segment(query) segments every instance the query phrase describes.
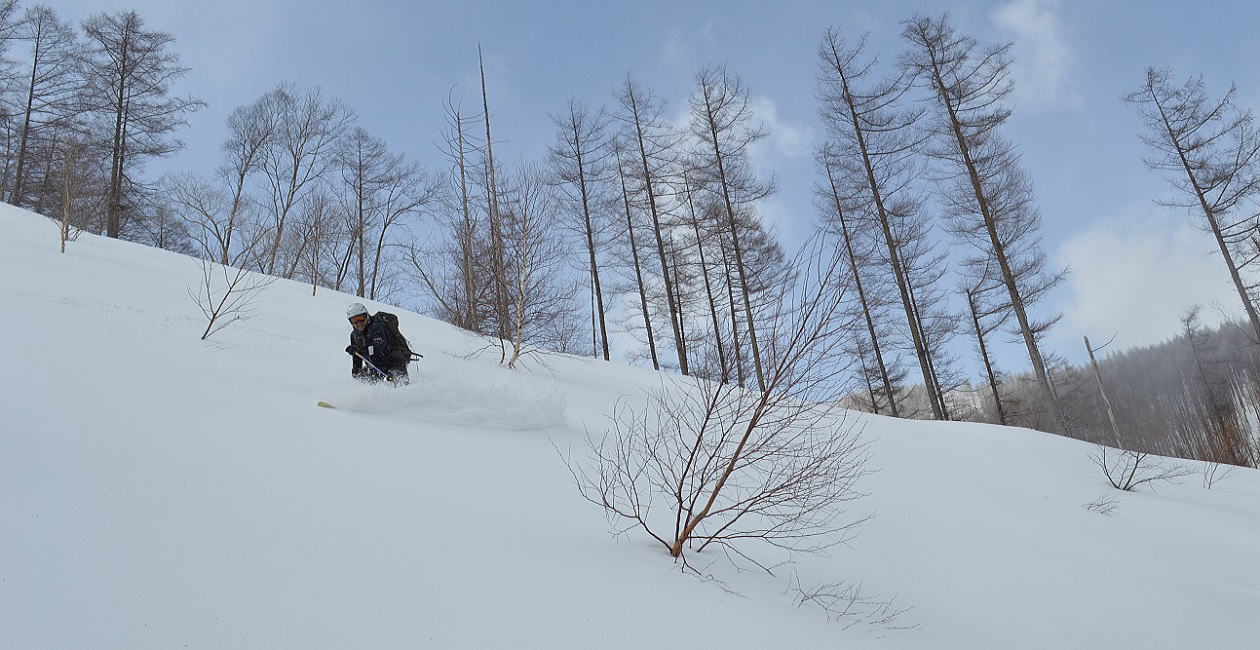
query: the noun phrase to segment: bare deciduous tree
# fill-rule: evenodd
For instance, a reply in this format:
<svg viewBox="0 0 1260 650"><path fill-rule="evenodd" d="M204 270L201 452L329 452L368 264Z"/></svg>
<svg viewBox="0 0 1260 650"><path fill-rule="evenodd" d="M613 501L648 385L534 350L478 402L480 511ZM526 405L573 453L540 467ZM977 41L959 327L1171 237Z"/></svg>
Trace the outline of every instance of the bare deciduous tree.
<svg viewBox="0 0 1260 650"><path fill-rule="evenodd" d="M704 174L697 183L720 198L726 220L733 264L743 302L743 313L759 388L764 391L768 385L763 370L762 350L758 341L757 320L752 303L751 280L745 258L746 247L742 239L741 219L751 206L774 191L773 182L764 182L758 179L749 162L750 147L768 134L765 130L752 124L752 111L747 87L737 78L728 74L725 67L705 67L696 76L696 89L691 101L690 122L691 132L698 144L693 156L698 163L693 168Z"/></svg>
<svg viewBox="0 0 1260 650"><path fill-rule="evenodd" d="M569 460L582 496L603 508L622 530L640 530L678 559L714 546L763 567L746 544L759 542L794 551L818 551L843 541L863 519L845 520L843 505L861 497L854 485L866 472L867 449L855 427L836 406L835 379L844 370L835 353L841 337L843 291L836 288L838 255L825 253L818 240L797 259L803 281L780 290L778 307L765 330L766 389L755 390L699 379L666 380L642 408L623 403L614 412L612 429L600 440L590 439L590 466Z"/></svg>
<svg viewBox="0 0 1260 650"><path fill-rule="evenodd" d="M1064 278L1066 271L1051 272L1037 238L1041 219L1034 205L1031 183L1019 164L1013 145L997 132L1012 112L1004 103L1013 86L1009 78L1009 44L981 49L974 39L957 32L946 18L915 17L907 21L903 35L911 47L902 64L932 91L936 108L931 153L943 162L948 175L944 197L954 234L981 251L981 259L993 258L1041 389L1042 398L1059 431L1066 434L1071 429L1061 410L1037 339L1057 320L1057 316L1037 323L1028 316L1028 308Z"/></svg>
<svg viewBox="0 0 1260 650"><path fill-rule="evenodd" d="M106 199L105 235L116 239L123 231L125 212L143 188L130 171L145 159L167 155L182 148L183 143L170 135L177 127L185 125L188 116L205 104L197 98L170 96L172 84L187 72L170 48L175 39L168 33L146 30L142 19L134 11L97 14L84 21L83 29L88 41L82 67L84 75L88 105L101 121L108 141L104 148L110 152L110 176Z"/></svg>
<svg viewBox="0 0 1260 650"><path fill-rule="evenodd" d="M41 4L26 8L18 27L17 38L27 42L30 48L30 63L23 81L24 96L20 110L21 122L12 189L9 194L9 202L18 206L29 205L28 198L32 183L28 183L35 151L39 144L46 144L56 138L56 133L80 108L79 95L82 85L75 55L78 44L73 26L60 20L54 10ZM0 7L0 21L3 21L4 8Z"/></svg>
<svg viewBox="0 0 1260 650"><path fill-rule="evenodd" d="M550 160L558 183L572 208L576 229L585 241L588 260L587 273L591 280L594 310L593 319L598 321L599 346L604 360L610 359L604 296L597 253L604 228L597 220L597 209L603 202L599 186L603 183L609 155L606 128L607 118L602 110L594 112L571 98L567 114L551 117L557 128L556 144L550 148Z"/></svg>
<svg viewBox="0 0 1260 650"><path fill-rule="evenodd" d="M488 103L488 94L481 46L478 44L479 67L485 131L484 150L484 172L487 207L487 217L490 233L490 277L493 293L493 307L491 314L494 320L496 333L501 340L510 338L511 324L508 288L509 283L501 213L501 199L496 174L491 125L492 121Z"/></svg>
<svg viewBox="0 0 1260 650"><path fill-rule="evenodd" d="M347 218L347 245L355 262L356 295L377 300L388 274L386 249L391 243L390 234L408 218L415 215L438 195L439 185L424 175L416 164L408 161L400 154L390 153L384 141L373 137L361 128L355 128L341 140L337 155L342 181L343 211Z"/></svg>
<svg viewBox="0 0 1260 650"><path fill-rule="evenodd" d="M280 257L292 213L310 191L316 187L336 161L336 145L353 118L353 113L337 99L326 97L320 88L300 89L291 84L281 84L266 94L260 101L274 120L274 128L270 133L258 164L265 180L270 222L270 244L258 252L257 267L264 273L275 275L278 262L282 272L295 262Z"/></svg>
<svg viewBox="0 0 1260 650"><path fill-rule="evenodd" d="M856 291L863 322L866 327L865 340L858 334L859 356L864 362L865 355L861 353L869 349L874 359L874 368L863 368L864 377L870 372L876 372L883 391L884 401L892 417L900 417L892 377L896 374L889 371L889 363L885 362L883 345L877 328L874 301L863 282L862 270L865 266L866 255L858 256L857 234L851 226L840 190L835 178L833 165L827 152L821 152L819 158L827 177L827 185L824 189L824 202L829 209L827 221L833 234L840 237ZM871 408L876 414L880 413L880 401L874 389L867 384L871 397Z"/></svg>
<svg viewBox="0 0 1260 650"><path fill-rule="evenodd" d="M632 214L631 202L626 180L626 166L631 163L623 156L625 149L620 140L614 140L613 145L615 162L618 172L618 179L621 192L621 200L626 222L626 243L630 253L637 291L653 368L659 371L660 365L652 322L643 270L639 256L639 244L636 238L636 228Z"/></svg>
<svg viewBox="0 0 1260 650"><path fill-rule="evenodd" d="M1003 325L1009 312L1004 306L992 308L985 299L985 295L1003 288L992 281L990 265L986 265L974 284L964 287L962 291L966 297L970 318L977 344L977 350L985 370L985 378L990 390L998 424L1005 425L1009 424L1000 386L1002 376L991 356L987 337Z"/></svg>
<svg viewBox="0 0 1260 650"><path fill-rule="evenodd" d="M910 181L919 171L913 157L920 136L912 129L924 111L901 109L898 104L911 86L904 77L874 82L870 89L859 87L874 68L874 62L864 59L865 40L850 46L833 27L827 31L819 50L821 114L835 140L831 158L852 170L842 176L863 188L861 210L878 224L884 243L885 259L898 289L911 342L920 366L929 403L936 419L946 419L943 401L929 356L927 338L918 307L912 297L913 289L903 247L914 245L918 240L907 240L905 235L923 236L927 230L920 228L901 228L902 222L917 221L918 201L906 197L911 187Z"/></svg>
<svg viewBox="0 0 1260 650"><path fill-rule="evenodd" d="M78 230L72 226L72 212L82 192L80 185L82 160L88 145L85 136L72 132L65 135L60 146L63 161L61 173L62 177L61 194L60 253L65 253L67 241L72 240L77 236Z"/></svg>
<svg viewBox="0 0 1260 650"><path fill-rule="evenodd" d="M556 226L559 219L557 206L543 171L528 165L512 178L504 196L502 215L506 267L509 281L508 289L510 312L510 354L506 356L507 367L514 368L529 348L545 347L566 351L570 347L575 326L573 316L575 287L565 282L561 275L568 256L565 242Z"/></svg>
<svg viewBox="0 0 1260 650"><path fill-rule="evenodd" d="M1246 265L1258 261L1256 257L1241 262L1233 248L1240 244L1252 244L1260 230L1260 218L1248 202L1260 192L1260 135L1251 112L1235 105L1236 88L1232 86L1219 101L1208 99L1202 78L1192 78L1179 86L1175 85L1171 70L1147 68L1144 86L1124 99L1139 108L1149 130L1142 138L1157 154L1146 163L1153 169L1170 172L1170 182L1182 197L1163 203L1201 212L1208 230L1215 239L1255 334L1255 341L1260 342L1260 318L1250 286L1244 281L1241 272Z"/></svg>
<svg viewBox="0 0 1260 650"><path fill-rule="evenodd" d="M664 179L668 168L674 164L673 156L678 137L663 119L664 104L627 76L618 99L623 110L617 116L626 126L625 140L630 144L626 148L634 161L628 177L639 181L635 193L643 198L650 220L660 272L680 371L684 375L689 374L688 356L674 284L675 280L668 261L667 242L670 237L663 209Z"/></svg>

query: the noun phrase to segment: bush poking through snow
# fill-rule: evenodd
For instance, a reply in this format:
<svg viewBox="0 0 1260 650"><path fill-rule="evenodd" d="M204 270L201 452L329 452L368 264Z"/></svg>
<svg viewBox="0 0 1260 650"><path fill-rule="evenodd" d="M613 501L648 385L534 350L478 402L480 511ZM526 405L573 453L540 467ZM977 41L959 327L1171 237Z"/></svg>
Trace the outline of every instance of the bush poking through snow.
<svg viewBox="0 0 1260 650"><path fill-rule="evenodd" d="M864 592L862 583L825 583L806 588L800 582L798 577L794 577L788 589L798 607L814 606L824 611L829 621L841 623L846 631L857 627L868 633L887 631L917 629L920 625L904 622L904 615L914 607L901 607L897 605L895 596L886 600Z"/></svg>
<svg viewBox="0 0 1260 650"><path fill-rule="evenodd" d="M188 293L209 323L200 338L204 340L236 321L252 317L252 306L259 293L274 283L275 277L249 273L242 268L235 268L200 259L203 280L195 294L190 287Z"/></svg>
<svg viewBox="0 0 1260 650"><path fill-rule="evenodd" d="M1216 482L1226 479L1237 469L1237 466L1215 462L1205 463L1202 469L1202 484L1205 489L1212 489Z"/></svg>
<svg viewBox="0 0 1260 650"><path fill-rule="evenodd" d="M1094 453L1090 455L1090 459L1103 470L1104 474L1112 486L1121 490L1132 491L1140 485L1147 484L1153 489L1156 484L1164 482L1176 482L1192 473L1188 467L1148 453L1129 450L1120 450L1100 445Z"/></svg>
<svg viewBox="0 0 1260 650"><path fill-rule="evenodd" d="M1083 505L1086 510L1103 515L1109 515L1119 507L1118 501L1115 495L1100 494L1096 499Z"/></svg>

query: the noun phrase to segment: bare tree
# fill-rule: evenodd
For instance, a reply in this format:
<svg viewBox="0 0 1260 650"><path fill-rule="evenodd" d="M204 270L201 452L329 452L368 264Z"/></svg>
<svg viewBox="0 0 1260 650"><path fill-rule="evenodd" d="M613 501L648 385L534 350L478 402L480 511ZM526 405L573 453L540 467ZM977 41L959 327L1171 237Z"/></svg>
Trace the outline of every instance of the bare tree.
<svg viewBox="0 0 1260 650"><path fill-rule="evenodd" d="M110 177L106 200L105 235L116 239L122 233L125 212L133 196L143 190L131 171L147 158L160 157L181 149L184 143L169 135L177 128L186 124L187 117L205 103L196 98L170 96L171 86L189 70L180 66L178 56L170 49L175 39L167 33L145 30L143 20L133 11L112 14L104 13L92 16L82 24L88 45L81 65L85 76L87 101L104 125L108 140L105 147L110 153Z"/></svg>
<svg viewBox="0 0 1260 650"><path fill-rule="evenodd" d="M1120 429L1117 421L1110 401L1107 395L1101 372L1098 365L1094 353L1110 344L1110 341L1099 348L1092 347L1087 336L1083 336L1084 341L1096 381L1100 396L1104 403L1115 440L1117 448L1124 448L1120 434Z"/></svg>
<svg viewBox="0 0 1260 650"><path fill-rule="evenodd" d="M508 273L502 223L500 197L496 175L491 126L491 115L488 104L488 95L481 47L478 43L479 67L483 108L482 116L485 128L484 157L485 184L487 207L487 216L490 232L490 275L493 291L493 315L497 334L500 339L506 340L510 337L511 323L509 311L508 282Z"/></svg>
<svg viewBox="0 0 1260 650"><path fill-rule="evenodd" d="M752 556L748 544L759 542L795 551L817 551L842 542L861 520L844 521L842 505L861 497L854 485L865 472L867 451L852 422L846 422L834 399L835 379L844 367L835 363L844 291L837 291L837 255L828 255L817 238L797 259L804 281L781 290L779 306L766 330L766 390L746 390L738 386L698 379L667 380L642 409L624 403L614 412L612 428L602 440L590 439L590 466L569 461L582 495L627 526L622 530L640 530L685 564L690 553L703 551L712 546L766 568Z"/></svg>
<svg viewBox="0 0 1260 650"><path fill-rule="evenodd" d="M546 347L565 351L572 337L575 286L565 282L562 274L568 252L557 228L558 210L544 172L534 167L526 167L512 179L505 197L502 214L506 261L508 270L511 325L510 354L507 358L507 366L513 369L529 348Z"/></svg>
<svg viewBox="0 0 1260 650"><path fill-rule="evenodd" d="M20 115L21 122L12 189L9 194L9 202L19 206L28 205L30 166L37 143L51 141L56 138L55 131L64 126L81 107L79 101L82 84L75 57L78 46L77 37L73 26L60 20L54 10L42 5L27 8L18 27L17 38L27 42L30 48L30 64L23 82L24 97ZM4 20L5 7L12 7L14 2L0 7L0 21Z"/></svg>
<svg viewBox="0 0 1260 650"><path fill-rule="evenodd" d="M922 322L911 295L913 290L901 247L914 244L895 233L898 221L915 220L919 207L914 199L903 199L918 171L913 156L918 145L918 134L912 129L924 111L899 109L898 104L911 86L903 76L884 81L867 82L866 78L874 68L874 61L864 60L865 39L853 45L848 44L835 28L827 31L819 51L821 114L835 140L833 156L851 169L843 178L865 189L861 209L879 225L885 244L886 260L899 292L911 341L923 376L925 390L935 419L945 419L944 403L934 375ZM926 232L922 229L907 229L921 237ZM871 88L859 88L862 83L870 84Z"/></svg>
<svg viewBox="0 0 1260 650"><path fill-rule="evenodd" d="M1037 238L1041 219L1034 206L1030 180L1020 166L1014 147L997 132L1012 112L1004 103L1013 86L1009 79L1009 44L981 49L973 39L957 32L945 18L915 17L908 21L903 35L911 46L902 63L933 92L937 118L932 126L933 148L929 151L943 162L948 175L944 197L954 233L995 261L1040 387L1043 399L1059 431L1066 434L1070 428L1059 407L1037 339L1058 317L1035 323L1028 315L1028 308L1065 277L1066 271L1051 272Z"/></svg>
<svg viewBox="0 0 1260 650"><path fill-rule="evenodd" d="M660 276L664 289L680 371L684 375L689 374L686 340L681 331L681 318L674 288L674 280L667 258L667 240L670 236L664 223L662 202L664 170L673 164L673 150L679 139L663 120L664 104L657 99L627 76L618 98L623 111L616 117L626 125L626 138L635 161L633 177L641 183L637 191L644 199L651 222L657 256L660 266Z"/></svg>
<svg viewBox="0 0 1260 650"><path fill-rule="evenodd" d="M23 132L21 112L9 107L17 104L17 100L8 98L9 93L15 93L22 74L18 69L17 62L8 56L14 41L22 35L23 20L18 13L18 0L0 0L0 197L8 196L13 181L15 164Z"/></svg>
<svg viewBox="0 0 1260 650"><path fill-rule="evenodd" d="M443 142L438 146L449 161L452 190L444 195L445 209L440 223L449 236L448 249L440 252L438 256L448 255L453 263L451 277L439 279L431 265L423 261L420 255L413 252L413 265L439 307L443 318L467 330L482 333L481 310L486 298L483 294L487 285L478 266L479 241L482 225L473 207L472 192L473 181L469 177L472 155L478 148L470 129L477 117L464 114L461 105L448 97L444 103L446 126L443 133Z"/></svg>
<svg viewBox="0 0 1260 650"><path fill-rule="evenodd" d="M630 163L625 156L625 148L620 140L613 140L613 153L617 170L626 224L627 245L630 252L637 290L653 368L659 370L660 366L652 323L643 271L639 256L639 246L635 234L636 229L632 215L631 201L626 181L626 166Z"/></svg>
<svg viewBox="0 0 1260 650"><path fill-rule="evenodd" d="M557 128L556 143L550 149L550 160L559 185L573 210L578 230L585 241L588 260L587 272L591 282L600 346L604 360L610 360L605 303L597 254L598 244L602 230L593 213L602 202L597 186L604 181L609 154L606 130L607 119L602 110L594 112L575 100L570 98L567 115L551 116Z"/></svg>
<svg viewBox="0 0 1260 650"><path fill-rule="evenodd" d="M694 168L705 172L699 184L721 198L727 223L733 261L742 297L746 328L759 387L763 390L768 386L763 370L762 353L757 336L756 317L751 300L749 271L744 259L746 247L741 242L740 214L774 191L773 183L759 181L748 160L750 147L766 135L766 131L751 124L752 116L748 90L739 79L728 74L725 67L705 67L696 76L696 90L691 101L691 131L698 143L695 157L700 163Z"/></svg>
<svg viewBox="0 0 1260 650"><path fill-rule="evenodd" d="M827 221L833 234L838 236L842 242L856 291L866 329L867 342L874 357L875 367L890 414L894 417L899 417L895 393L888 365L885 361L879 334L876 327L873 302L863 284L862 271L864 264L860 262L855 244L856 234L851 228L839 187L836 182L832 164L826 152L822 152L819 157L829 182L824 190L824 203L828 204ZM879 413L879 401L872 389L871 397L874 413Z"/></svg>
<svg viewBox="0 0 1260 650"><path fill-rule="evenodd" d="M1201 212L1208 230L1215 239L1255 334L1255 341L1260 342L1260 318L1251 292L1256 286L1246 284L1241 274L1244 267L1260 258L1240 261L1231 249L1240 243L1253 243L1260 234L1260 219L1249 202L1260 192L1260 135L1251 112L1235 105L1236 88L1232 86L1220 100L1209 100L1201 78L1192 78L1176 87L1171 70L1147 68L1145 83L1141 89L1126 96L1126 101L1138 107L1149 131L1141 139L1155 151L1155 157L1145 160L1152 169L1170 172L1169 181L1182 197L1163 203Z"/></svg>
<svg viewBox="0 0 1260 650"><path fill-rule="evenodd" d="M333 201L326 192L317 191L307 195L303 207L302 217L299 221L302 241L307 242L305 249L305 270L312 287L312 296L316 295L317 288L323 279L322 263L337 231L336 226L337 217L333 208Z"/></svg>
<svg viewBox="0 0 1260 650"><path fill-rule="evenodd" d="M985 265L980 276L974 284L962 288L967 300L970 318L977 344L976 348L986 372L985 380L988 384L999 424L1008 425L1008 419L1000 387L1001 376L990 354L987 337L1003 325L1009 312L1005 307L991 308L985 300L985 295L1003 287L992 282L990 265Z"/></svg>
<svg viewBox="0 0 1260 650"><path fill-rule="evenodd" d="M728 360L723 334L724 329L720 322L718 303L719 298L715 292L709 269L710 263L706 256L705 249L711 247L710 241L714 237L720 238L722 234L720 229L714 227L714 219L703 219L704 228L701 217L712 204L702 204L701 209L697 209L697 189L691 180L692 171L685 170L681 177L683 185L682 195L687 207L687 219L694 237L692 241L700 276L703 282L707 308L711 319L712 331L712 349L716 350L720 382L727 383L731 378L731 364ZM709 380L714 377L709 372Z"/></svg>
<svg viewBox="0 0 1260 650"><path fill-rule="evenodd" d="M320 88L301 89L291 84L281 84L267 93L259 102L271 115L274 125L258 162L266 187L270 243L258 253L257 265L260 271L275 276L278 262L282 272L294 262L280 257L292 214L309 192L315 189L336 162L336 144L353 119L353 113L337 99L326 97Z"/></svg>
<svg viewBox="0 0 1260 650"><path fill-rule="evenodd" d="M356 127L341 142L337 157L342 179L344 211L347 217L347 246L351 247L356 264L357 296L378 299L386 273L386 249L390 242L391 232L407 218L415 215L438 194L438 184L424 176L416 164L408 161L400 154L390 153L385 142Z"/></svg>
<svg viewBox="0 0 1260 650"><path fill-rule="evenodd" d="M72 232L72 215L77 201L82 195L81 179L84 175L82 171L82 160L88 145L85 137L81 134L71 132L66 134L60 145L63 162L61 173L62 178L61 193L60 252L65 253L67 240L73 240L77 235L77 228Z"/></svg>
<svg viewBox="0 0 1260 650"><path fill-rule="evenodd" d="M200 338L204 340L232 324L252 317L254 304L260 293L274 282L274 277L248 272L244 266L234 268L206 260L198 260L201 270L201 282L196 292L189 288L188 295L196 304L207 321L207 325Z"/></svg>

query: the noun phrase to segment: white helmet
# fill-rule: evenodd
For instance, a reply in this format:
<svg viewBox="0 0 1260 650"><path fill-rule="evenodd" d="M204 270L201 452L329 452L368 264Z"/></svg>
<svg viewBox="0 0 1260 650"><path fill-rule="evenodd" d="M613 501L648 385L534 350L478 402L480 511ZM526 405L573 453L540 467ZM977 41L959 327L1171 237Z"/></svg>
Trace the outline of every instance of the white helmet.
<svg viewBox="0 0 1260 650"><path fill-rule="evenodd" d="M360 315L365 315L369 313L367 309L363 304L355 302L349 305L346 310L347 319Z"/></svg>

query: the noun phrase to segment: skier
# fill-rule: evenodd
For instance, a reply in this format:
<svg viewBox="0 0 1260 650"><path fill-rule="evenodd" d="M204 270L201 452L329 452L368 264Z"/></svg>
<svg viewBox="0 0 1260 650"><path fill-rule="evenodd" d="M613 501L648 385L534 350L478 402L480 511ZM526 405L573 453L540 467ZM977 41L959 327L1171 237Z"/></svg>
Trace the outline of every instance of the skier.
<svg viewBox="0 0 1260 650"><path fill-rule="evenodd" d="M397 328L395 316L380 311L375 315L369 315L368 310L361 303L353 303L347 309L347 316L353 328L346 352L352 356L352 377L371 383L383 380L391 382L396 385L406 385L409 381L407 365L411 359L411 352L405 340Z"/></svg>

